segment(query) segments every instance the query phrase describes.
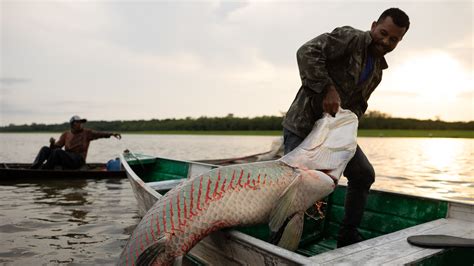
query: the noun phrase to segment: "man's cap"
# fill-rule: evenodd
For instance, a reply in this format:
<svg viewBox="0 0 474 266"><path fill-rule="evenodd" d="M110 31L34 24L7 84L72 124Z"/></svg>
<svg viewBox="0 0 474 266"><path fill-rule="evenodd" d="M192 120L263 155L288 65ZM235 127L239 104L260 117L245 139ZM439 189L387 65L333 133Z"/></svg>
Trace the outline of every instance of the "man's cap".
<svg viewBox="0 0 474 266"><path fill-rule="evenodd" d="M72 124L74 122L78 122L83 123L87 122L87 119L84 119L76 115L72 116L70 120L70 124Z"/></svg>

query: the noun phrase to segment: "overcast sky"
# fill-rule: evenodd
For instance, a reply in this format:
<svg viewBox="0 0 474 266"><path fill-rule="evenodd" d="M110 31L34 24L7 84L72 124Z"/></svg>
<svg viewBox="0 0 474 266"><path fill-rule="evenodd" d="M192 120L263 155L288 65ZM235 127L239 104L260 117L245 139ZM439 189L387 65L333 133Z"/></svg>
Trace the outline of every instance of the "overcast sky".
<svg viewBox="0 0 474 266"><path fill-rule="evenodd" d="M471 1L260 1L253 2L199 1L11 1L0 0L1 17L0 114L0 125L31 123L63 123L75 114L94 120L116 120L177 118L207 116L224 116L231 112L236 116L279 115L287 110L301 85L296 62L296 50L307 41L322 33L332 31L335 27L349 25L362 30L369 30L372 21L376 20L382 11L390 7L400 7L410 16L411 24L410 29L394 51L386 56L389 66L381 83L369 100L369 110L376 110L400 117L462 121L474 120L473 49L473 5Z"/></svg>

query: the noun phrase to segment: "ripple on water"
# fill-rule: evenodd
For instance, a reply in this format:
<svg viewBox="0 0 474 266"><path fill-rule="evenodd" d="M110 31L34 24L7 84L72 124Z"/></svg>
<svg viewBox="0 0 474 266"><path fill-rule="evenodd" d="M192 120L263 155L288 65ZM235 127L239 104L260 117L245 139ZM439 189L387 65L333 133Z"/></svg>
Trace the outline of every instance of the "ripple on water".
<svg viewBox="0 0 474 266"><path fill-rule="evenodd" d="M435 189L436 189L436 187L423 185L415 185L415 187L420 188Z"/></svg>
<svg viewBox="0 0 474 266"><path fill-rule="evenodd" d="M36 229L35 228L31 228L23 227L17 225L11 224L0 225L0 233L11 234L21 232L36 231Z"/></svg>
<svg viewBox="0 0 474 266"><path fill-rule="evenodd" d="M139 220L136 203L127 180L83 180L69 179L65 181L24 182L17 184L0 183L0 264L32 265L67 264L98 265L114 264L126 242ZM450 156L439 157L440 145L448 141L442 139L375 138L359 138L358 142L375 168L377 175L373 188L400 193L463 201L473 203L474 185L474 169L472 165L472 147L474 141L470 139L450 139L448 145L441 145ZM160 154L164 157L188 160L236 157L266 151L275 137L248 137L147 135L123 135L122 146L148 154ZM4 151L0 156L0 162L29 162L36 154L38 148L51 136L47 134L0 134L0 142ZM92 162L106 161L117 152L116 142L108 141L96 141L87 158ZM347 182L344 177L341 183Z"/></svg>
<svg viewBox="0 0 474 266"><path fill-rule="evenodd" d="M464 184L467 182L465 181L454 180L440 179L427 179L427 181L434 182L446 183L459 184Z"/></svg>
<svg viewBox="0 0 474 266"><path fill-rule="evenodd" d="M89 182L69 180L66 182L54 182L34 183L27 185L13 186L9 185L7 189L0 185L0 208L5 219L0 217L0 263L14 263L18 265L75 263L92 265L107 264L114 264L130 234L127 228L136 226L138 219L136 202L127 180L106 180ZM13 208L8 206L18 206Z"/></svg>
<svg viewBox="0 0 474 266"><path fill-rule="evenodd" d="M399 176L393 176L381 175L377 176L379 177L383 177L396 180L410 180L410 179L405 177Z"/></svg>
<svg viewBox="0 0 474 266"><path fill-rule="evenodd" d="M454 200L465 201L469 202L474 203L474 198L470 197L456 196L446 196L446 198Z"/></svg>

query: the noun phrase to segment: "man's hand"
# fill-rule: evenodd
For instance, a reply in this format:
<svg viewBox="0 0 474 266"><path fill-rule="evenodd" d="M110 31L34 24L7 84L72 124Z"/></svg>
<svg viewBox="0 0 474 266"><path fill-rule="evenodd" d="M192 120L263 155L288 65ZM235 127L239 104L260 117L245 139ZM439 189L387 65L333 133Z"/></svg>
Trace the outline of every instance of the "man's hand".
<svg viewBox="0 0 474 266"><path fill-rule="evenodd" d="M50 145L54 145L55 141L56 142L55 138L52 137L49 139Z"/></svg>
<svg viewBox="0 0 474 266"><path fill-rule="evenodd" d="M111 135L120 140L121 138L121 134L119 133L114 133Z"/></svg>
<svg viewBox="0 0 474 266"><path fill-rule="evenodd" d="M335 85L331 85L327 87L327 92L323 100L323 111L328 113L333 116L336 114L340 106L341 102L339 95L334 86Z"/></svg>

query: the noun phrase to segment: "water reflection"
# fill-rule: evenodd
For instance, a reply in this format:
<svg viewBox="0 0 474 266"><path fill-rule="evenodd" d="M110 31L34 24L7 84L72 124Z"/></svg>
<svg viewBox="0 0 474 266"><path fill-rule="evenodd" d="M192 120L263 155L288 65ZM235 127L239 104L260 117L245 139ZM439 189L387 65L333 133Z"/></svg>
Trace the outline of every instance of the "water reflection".
<svg viewBox="0 0 474 266"><path fill-rule="evenodd" d="M432 169L431 173L437 174L441 174L447 172L453 171L460 170L462 162L458 162L458 160L461 156L459 155L467 153L465 152L466 147L462 145L462 143L450 140L451 139L440 139L435 142L431 140L422 140L421 143L423 153L422 154L422 158L416 160L424 163L424 167ZM449 175L448 178L456 179L459 176L453 175Z"/></svg>
<svg viewBox="0 0 474 266"><path fill-rule="evenodd" d="M15 264L19 265L72 263L94 265L113 264L139 220L135 198L126 180L65 180L59 181L17 183L0 182L0 260L0 264ZM359 138L358 142L374 166L377 174L373 188L415 195L474 203L474 179L473 148L474 140L470 139L367 138ZM106 162L126 148L135 151L166 157L189 160L234 157L266 151L277 137L138 135L125 134L118 146L109 141L95 141L91 147L88 159L92 162ZM0 162L30 162L37 152L37 148L49 138L49 134L0 134L0 141L4 152L0 153ZM344 177L340 183L346 182Z"/></svg>
<svg viewBox="0 0 474 266"><path fill-rule="evenodd" d="M76 180L65 181L57 180L40 183L6 184L0 185L0 239L0 263L22 265L75 263L92 265L114 263L129 236L124 231L131 226L135 226L138 221L136 202L126 180Z"/></svg>
<svg viewBox="0 0 474 266"><path fill-rule="evenodd" d="M90 204L87 200L88 195L86 190L83 189L88 185L87 180L79 179L71 179L66 182L59 180L47 180L35 185L38 187L38 192L43 192L36 197L36 202L40 204L59 205L64 206L83 205Z"/></svg>
<svg viewBox="0 0 474 266"><path fill-rule="evenodd" d="M382 139L360 138L359 143L373 164L376 171L376 181L372 188L414 195L430 197L440 199L455 200L474 203L474 192L472 184L474 183L473 148L474 140L468 139L426 139L404 138Z"/></svg>

